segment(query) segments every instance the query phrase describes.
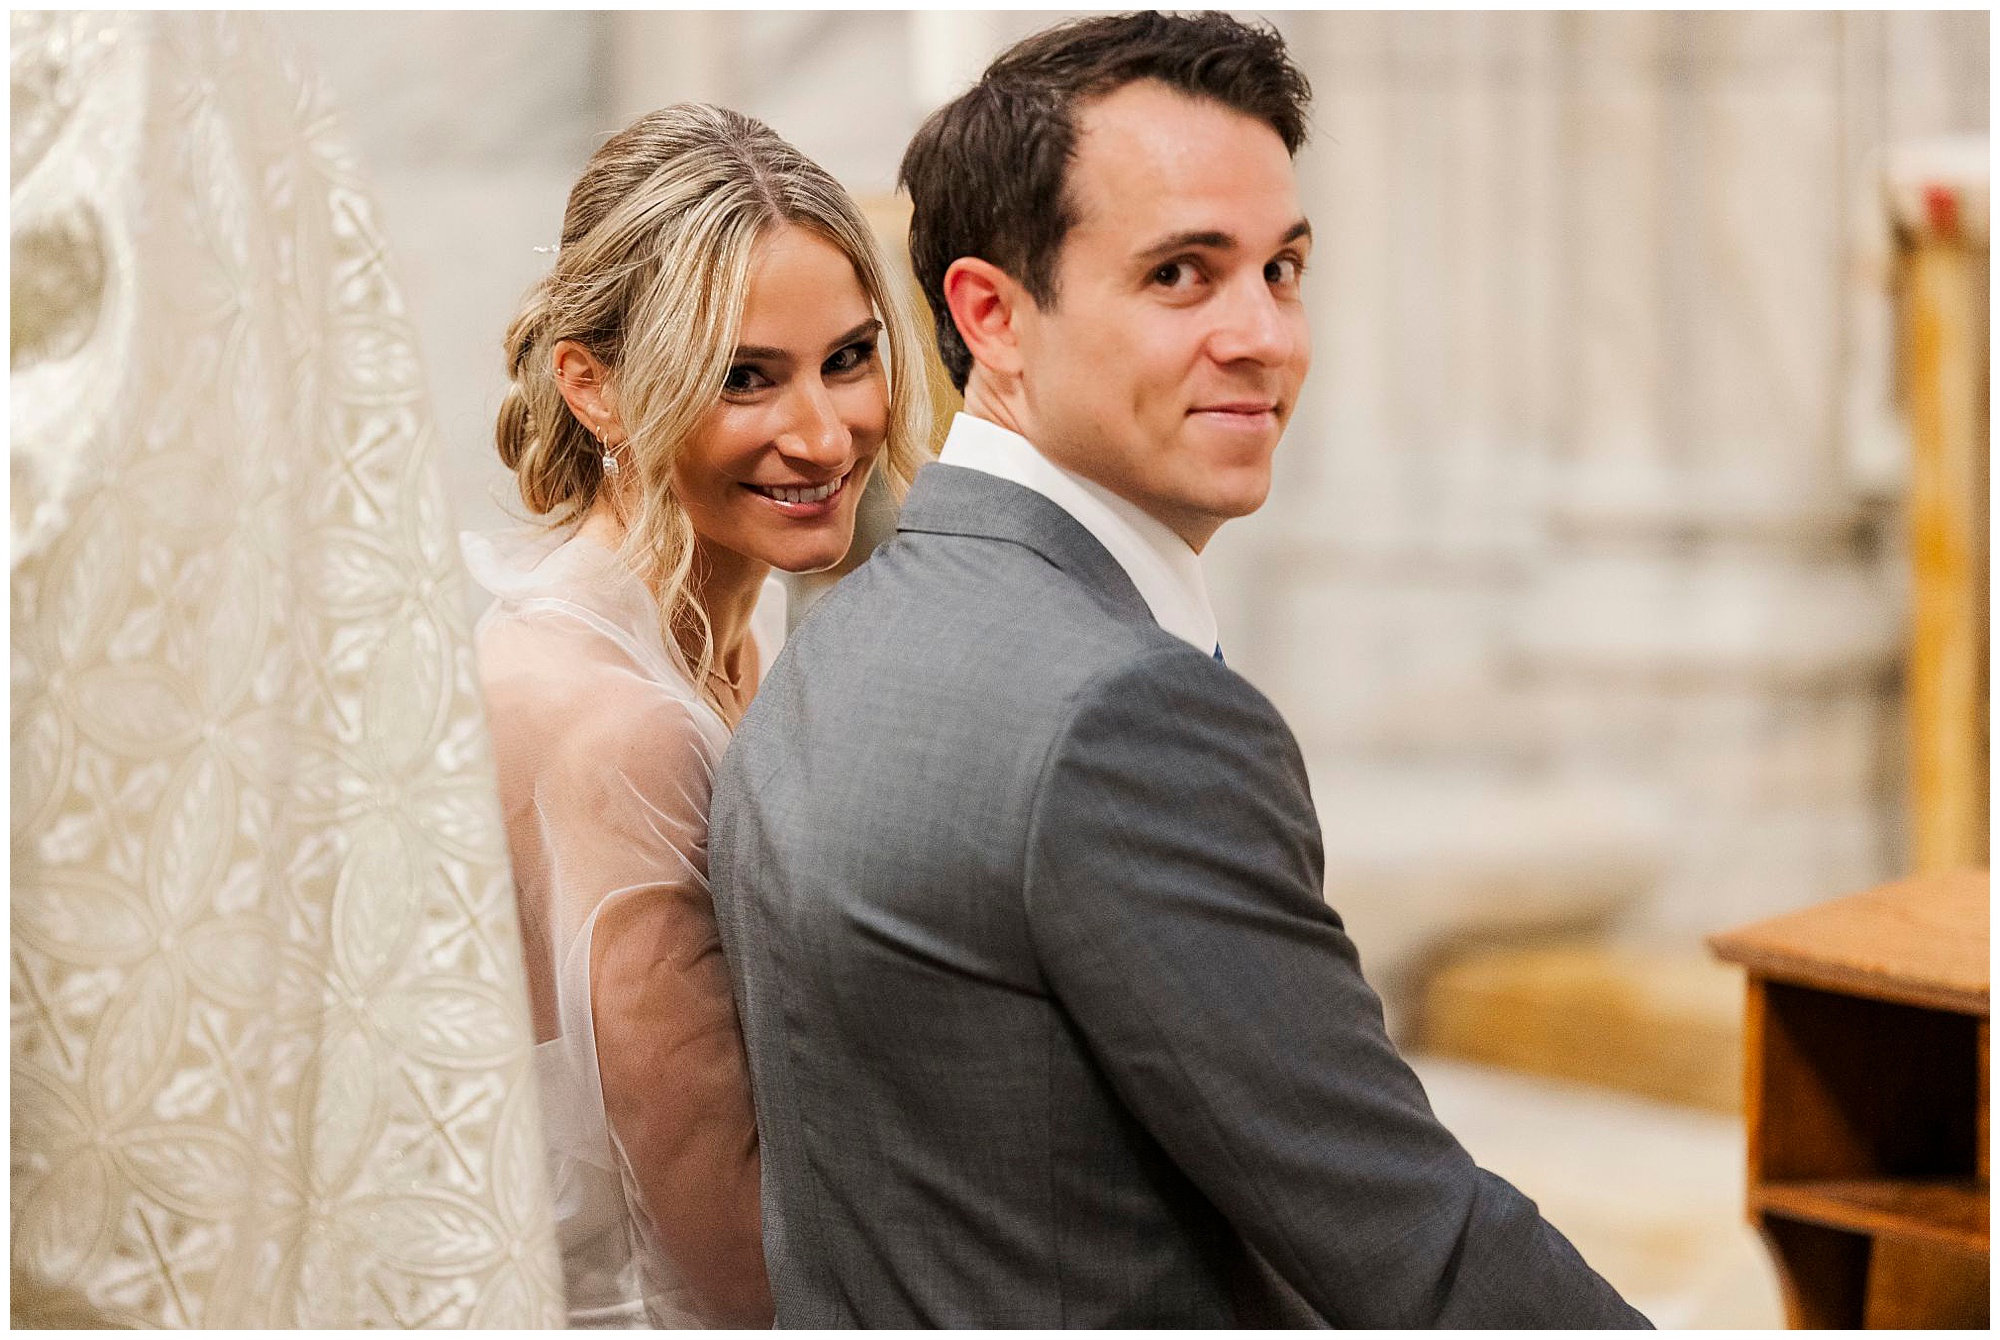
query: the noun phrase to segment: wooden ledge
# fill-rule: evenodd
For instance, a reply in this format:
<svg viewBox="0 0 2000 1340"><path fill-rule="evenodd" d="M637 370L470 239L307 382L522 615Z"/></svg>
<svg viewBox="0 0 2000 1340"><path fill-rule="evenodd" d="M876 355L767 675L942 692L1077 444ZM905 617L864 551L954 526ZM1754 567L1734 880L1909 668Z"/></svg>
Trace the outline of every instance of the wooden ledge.
<svg viewBox="0 0 2000 1340"><path fill-rule="evenodd" d="M1913 877L1707 938L1716 956L1744 967L1755 976L1883 1000L1986 1017L1990 1013L1989 872L1980 868Z"/></svg>
<svg viewBox="0 0 2000 1340"><path fill-rule="evenodd" d="M1756 1208L1791 1218L1872 1235L1885 1235L1935 1243L1969 1252L1988 1252L1990 1208L1988 1183L1977 1179L1876 1179L1778 1181L1762 1184L1752 1194Z"/></svg>

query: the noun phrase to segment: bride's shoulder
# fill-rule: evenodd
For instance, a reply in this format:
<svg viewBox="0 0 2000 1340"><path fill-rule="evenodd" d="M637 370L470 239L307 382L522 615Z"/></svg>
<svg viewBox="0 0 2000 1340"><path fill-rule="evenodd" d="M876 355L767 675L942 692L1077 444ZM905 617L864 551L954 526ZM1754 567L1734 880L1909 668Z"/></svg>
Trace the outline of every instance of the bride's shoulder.
<svg viewBox="0 0 2000 1340"><path fill-rule="evenodd" d="M478 622L474 640L483 679L523 682L545 694L568 695L616 690L629 675L653 687L631 690L645 696L694 698L674 658L664 651L657 607L643 587L608 550L584 537L519 531L461 536L467 570L479 587L494 597Z"/></svg>
<svg viewBox="0 0 2000 1340"><path fill-rule="evenodd" d="M561 611L529 611L517 617L498 617L481 626L475 643L480 679L495 728L559 731L567 737L610 736L636 729L680 729L697 715L695 695L688 683L665 668L641 664L619 640Z"/></svg>
<svg viewBox="0 0 2000 1340"><path fill-rule="evenodd" d="M524 624L512 630L499 626L489 631L501 645L481 647L481 677L490 732L503 773L533 778L535 785L578 797L629 786L647 794L710 773L728 739L680 687L653 679L568 632Z"/></svg>
<svg viewBox="0 0 2000 1340"><path fill-rule="evenodd" d="M476 658L496 750L548 779L625 772L643 776L664 767L677 774L689 765L705 770L727 745L727 730L701 702L676 658L665 651L656 608L641 583L623 572L611 552L587 540L555 536L490 538L464 537L468 569L495 598L475 633Z"/></svg>
<svg viewBox="0 0 2000 1340"><path fill-rule="evenodd" d="M658 633L658 608L644 586L617 555L598 540L571 528L543 531L517 529L487 533L465 532L459 538L465 568L476 586L492 597L484 622L568 612L622 642Z"/></svg>

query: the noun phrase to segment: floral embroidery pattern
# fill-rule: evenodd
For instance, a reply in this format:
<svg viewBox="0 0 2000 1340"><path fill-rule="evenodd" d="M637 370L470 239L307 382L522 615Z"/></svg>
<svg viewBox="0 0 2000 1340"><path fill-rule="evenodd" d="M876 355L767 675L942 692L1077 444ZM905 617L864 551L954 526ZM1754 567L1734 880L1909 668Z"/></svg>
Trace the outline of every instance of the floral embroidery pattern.
<svg viewBox="0 0 2000 1340"><path fill-rule="evenodd" d="M173 1326L551 1325L563 1318L512 894L449 517L440 492L419 361L367 192L325 102L263 25L243 14L15 14L12 18L13 216L16 306L12 396L12 1242L15 1289L68 1297L109 1323Z"/></svg>

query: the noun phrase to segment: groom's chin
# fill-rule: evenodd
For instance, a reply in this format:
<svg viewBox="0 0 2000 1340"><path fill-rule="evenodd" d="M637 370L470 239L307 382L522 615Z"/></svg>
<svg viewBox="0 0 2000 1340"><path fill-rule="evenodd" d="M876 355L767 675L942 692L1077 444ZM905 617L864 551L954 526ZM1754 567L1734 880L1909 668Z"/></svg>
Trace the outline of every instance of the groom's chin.
<svg viewBox="0 0 2000 1340"><path fill-rule="evenodd" d="M1219 521L1242 518L1258 511L1268 499L1271 489L1272 473L1268 460L1259 464L1216 471L1209 481L1205 510Z"/></svg>

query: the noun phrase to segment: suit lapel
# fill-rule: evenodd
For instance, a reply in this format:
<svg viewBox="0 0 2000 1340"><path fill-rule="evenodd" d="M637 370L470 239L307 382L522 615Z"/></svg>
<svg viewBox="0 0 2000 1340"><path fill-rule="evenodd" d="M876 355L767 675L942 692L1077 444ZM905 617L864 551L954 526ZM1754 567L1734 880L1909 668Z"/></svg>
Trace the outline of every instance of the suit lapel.
<svg viewBox="0 0 2000 1340"><path fill-rule="evenodd" d="M1015 543L1030 549L1084 586L1112 613L1127 620L1154 622L1153 614L1121 565L1087 529L1060 506L1038 492L981 471L933 462L919 469L896 525L903 532L976 537Z"/></svg>

